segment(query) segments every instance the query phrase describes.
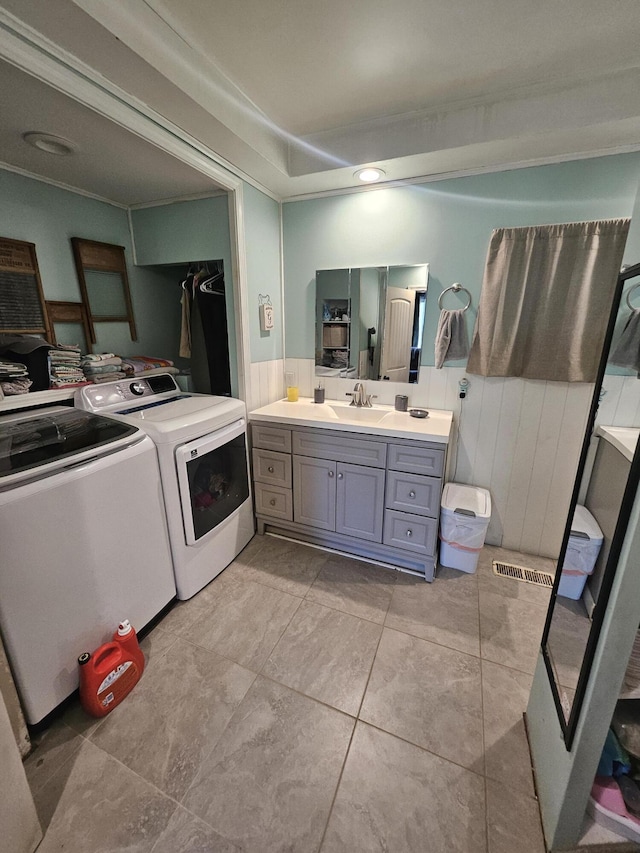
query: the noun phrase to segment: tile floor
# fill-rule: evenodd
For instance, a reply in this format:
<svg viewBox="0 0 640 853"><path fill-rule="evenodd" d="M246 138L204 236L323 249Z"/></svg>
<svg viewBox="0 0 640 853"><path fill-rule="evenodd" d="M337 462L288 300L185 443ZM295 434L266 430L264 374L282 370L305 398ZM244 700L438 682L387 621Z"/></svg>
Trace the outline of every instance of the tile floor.
<svg viewBox="0 0 640 853"><path fill-rule="evenodd" d="M215 853L287 851L291 853L366 853L378 851L425 853L544 853L523 719L549 596L548 590L492 576L491 562L496 556L522 563L521 555L486 546L475 576L443 568L434 583L272 537L256 537L224 573L192 600L175 606L143 643L148 665L143 678L126 701L103 720L92 720L74 705L44 734L25 766L46 834L39 852ZM527 557L532 568L548 569L552 561Z"/></svg>

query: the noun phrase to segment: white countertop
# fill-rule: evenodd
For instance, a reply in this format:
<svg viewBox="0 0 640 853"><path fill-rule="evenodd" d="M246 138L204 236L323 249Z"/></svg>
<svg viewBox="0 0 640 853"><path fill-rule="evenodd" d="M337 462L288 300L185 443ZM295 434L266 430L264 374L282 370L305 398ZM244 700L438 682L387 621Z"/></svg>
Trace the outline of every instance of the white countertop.
<svg viewBox="0 0 640 853"><path fill-rule="evenodd" d="M597 429L596 434L604 438L625 456L630 462L633 458L640 433L640 429L636 427L600 426Z"/></svg>
<svg viewBox="0 0 640 853"><path fill-rule="evenodd" d="M296 403L283 399L249 412L249 421L254 422L275 423L324 428L352 433L412 439L447 444L451 433L453 412L444 410L428 409L429 415L425 418L414 418L407 412L396 412L393 406L376 405L371 408L359 408L342 401L327 400L322 404L315 404L312 399L301 397Z"/></svg>

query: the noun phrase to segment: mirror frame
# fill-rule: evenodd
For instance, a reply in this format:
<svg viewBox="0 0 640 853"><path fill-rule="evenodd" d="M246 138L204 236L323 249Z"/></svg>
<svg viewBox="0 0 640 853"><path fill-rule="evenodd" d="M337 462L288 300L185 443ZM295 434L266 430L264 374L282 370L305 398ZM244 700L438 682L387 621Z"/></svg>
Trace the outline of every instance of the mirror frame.
<svg viewBox="0 0 640 853"><path fill-rule="evenodd" d="M592 621L581 665L575 694L568 720L565 716L548 646L551 623L561 576L561 571L571 531L573 516L578 499L600 400L600 396L625 282L640 275L640 263L623 270L618 276L593 394L560 551L555 578L541 642L541 649L567 750L571 749L587 687L624 539L640 478L640 440L633 458L605 568L602 583L592 616Z"/></svg>

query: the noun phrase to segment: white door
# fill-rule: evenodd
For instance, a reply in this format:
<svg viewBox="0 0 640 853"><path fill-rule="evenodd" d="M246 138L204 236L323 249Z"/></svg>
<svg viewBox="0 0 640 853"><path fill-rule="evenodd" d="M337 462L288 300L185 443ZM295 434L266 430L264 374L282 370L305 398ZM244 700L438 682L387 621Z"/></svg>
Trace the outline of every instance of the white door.
<svg viewBox="0 0 640 853"><path fill-rule="evenodd" d="M384 330L382 345L382 351L380 367L380 377L391 381L402 382L408 382L409 374L414 317L415 291L388 286L386 294Z"/></svg>

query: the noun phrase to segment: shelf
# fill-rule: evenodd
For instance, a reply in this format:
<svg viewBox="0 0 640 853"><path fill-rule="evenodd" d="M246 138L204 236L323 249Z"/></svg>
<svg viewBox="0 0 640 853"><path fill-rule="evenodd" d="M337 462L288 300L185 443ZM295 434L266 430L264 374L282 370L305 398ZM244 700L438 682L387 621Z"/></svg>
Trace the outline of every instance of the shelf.
<svg viewBox="0 0 640 853"><path fill-rule="evenodd" d="M338 321L332 320L328 321L324 320L322 325L350 325L350 320L344 321Z"/></svg>
<svg viewBox="0 0 640 853"><path fill-rule="evenodd" d="M323 345L322 349L335 350L347 350L347 351L351 348L347 346L339 346Z"/></svg>

